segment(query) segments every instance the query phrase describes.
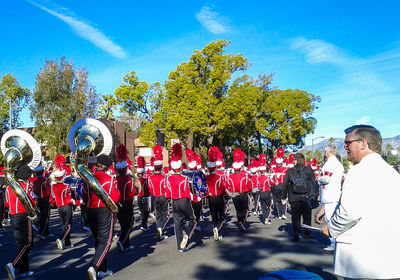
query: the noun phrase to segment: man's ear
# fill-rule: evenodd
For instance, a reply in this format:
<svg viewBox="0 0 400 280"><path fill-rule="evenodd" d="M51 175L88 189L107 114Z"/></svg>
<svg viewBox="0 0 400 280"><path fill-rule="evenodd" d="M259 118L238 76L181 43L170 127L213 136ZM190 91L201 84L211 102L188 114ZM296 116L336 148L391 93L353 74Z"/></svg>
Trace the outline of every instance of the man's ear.
<svg viewBox="0 0 400 280"><path fill-rule="evenodd" d="M361 150L364 150L369 149L368 142L367 141L363 139L361 143L362 143L361 146Z"/></svg>

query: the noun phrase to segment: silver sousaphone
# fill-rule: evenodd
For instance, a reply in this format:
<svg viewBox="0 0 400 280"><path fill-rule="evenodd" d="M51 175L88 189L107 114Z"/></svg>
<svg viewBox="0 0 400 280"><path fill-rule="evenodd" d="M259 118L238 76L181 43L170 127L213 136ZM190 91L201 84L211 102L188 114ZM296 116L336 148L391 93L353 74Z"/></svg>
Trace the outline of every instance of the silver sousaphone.
<svg viewBox="0 0 400 280"><path fill-rule="evenodd" d="M22 204L27 212L29 218L33 221L36 217L36 212L33 204L27 194L18 182L15 177L16 168L18 163L27 164L32 170L38 166L41 160L41 151L40 146L34 138L28 133L21 130L15 129L6 132L1 139L1 150L4 156L4 166L5 180L11 188Z"/></svg>
<svg viewBox="0 0 400 280"><path fill-rule="evenodd" d="M74 123L69 130L68 139L69 146L71 150L75 155L75 168L78 174L101 201L114 213L118 213L118 207L96 179L92 171L87 167L88 159L91 158L96 157L101 154L109 155L113 146L113 141L112 136L108 128L101 122L97 120L89 118L85 118Z"/></svg>

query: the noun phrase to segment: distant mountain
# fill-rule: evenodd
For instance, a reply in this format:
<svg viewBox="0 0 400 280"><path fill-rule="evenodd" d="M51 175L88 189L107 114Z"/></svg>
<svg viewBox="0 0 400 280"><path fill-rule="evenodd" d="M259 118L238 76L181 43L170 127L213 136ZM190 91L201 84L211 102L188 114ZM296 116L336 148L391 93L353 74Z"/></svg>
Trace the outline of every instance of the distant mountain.
<svg viewBox="0 0 400 280"><path fill-rule="evenodd" d="M400 135L397 136L392 138L383 138L382 141L383 150L386 152L386 146L389 144L396 150L400 148ZM309 151L314 151L318 150L322 152L323 152L325 147L329 144L329 139L326 139L322 141L317 143L312 146L311 145L305 146L302 149ZM340 155L346 155L346 152L343 146L344 146L344 139L342 138L334 138L334 143L335 145L338 149Z"/></svg>

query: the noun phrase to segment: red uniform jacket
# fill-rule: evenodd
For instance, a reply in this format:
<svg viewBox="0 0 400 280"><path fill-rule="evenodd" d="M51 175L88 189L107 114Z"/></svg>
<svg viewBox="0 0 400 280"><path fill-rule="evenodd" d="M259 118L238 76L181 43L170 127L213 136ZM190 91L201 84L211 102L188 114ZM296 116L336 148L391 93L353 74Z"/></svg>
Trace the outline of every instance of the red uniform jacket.
<svg viewBox="0 0 400 280"><path fill-rule="evenodd" d="M137 180L140 182L141 186L138 196L141 197L147 197L151 194L150 193L148 182L148 179L145 177L137 178Z"/></svg>
<svg viewBox="0 0 400 280"><path fill-rule="evenodd" d="M44 176L41 176L37 177L33 177L31 181L33 186L33 191L37 197L42 198L49 197L51 194L51 189L50 184L48 180L49 179Z"/></svg>
<svg viewBox="0 0 400 280"><path fill-rule="evenodd" d="M258 179L261 191L261 192L270 191L270 185L271 177L264 174L261 174Z"/></svg>
<svg viewBox="0 0 400 280"><path fill-rule="evenodd" d="M134 180L131 176L125 175L120 175L116 177L117 182L117 186L120 193L120 196L119 201L121 202L126 201L134 199L133 198L136 194L136 189L134 184Z"/></svg>
<svg viewBox="0 0 400 280"><path fill-rule="evenodd" d="M171 175L166 178L167 194L166 196L171 198L173 199L188 198L193 201L196 202L198 201L198 197L194 195L190 192L188 177L184 176L180 174L174 174L172 175Z"/></svg>
<svg viewBox="0 0 400 280"><path fill-rule="evenodd" d="M165 176L160 173L154 173L148 177L148 182L150 193L157 197L164 195L165 195L166 191L165 178Z"/></svg>
<svg viewBox="0 0 400 280"><path fill-rule="evenodd" d="M252 190L256 189L260 189L259 176L257 175L250 175L250 179L251 187Z"/></svg>
<svg viewBox="0 0 400 280"><path fill-rule="evenodd" d="M12 216L13 215L21 213L26 213L26 211L24 207L10 186L8 186L6 190L6 198L5 205L8 209L9 207L9 212ZM36 205L36 201L34 199L34 195L32 190L32 186L29 180L25 182L23 181L18 181L21 186L27 194L31 201L33 205Z"/></svg>
<svg viewBox="0 0 400 280"><path fill-rule="evenodd" d="M54 183L56 184L51 184L51 193L50 202L52 205L56 205L57 207L61 207L69 204L74 205L76 205L76 201L71 198L71 190L70 185L69 185L62 183Z"/></svg>
<svg viewBox="0 0 400 280"><path fill-rule="evenodd" d="M103 171L96 171L94 175L97 180L101 186L108 194L114 202L118 202L120 195L117 185L117 181L114 175L110 175ZM94 208L107 207L94 193L85 183L82 189L83 200L88 208Z"/></svg>
<svg viewBox="0 0 400 280"><path fill-rule="evenodd" d="M245 173L233 173L228 176L228 185L227 187L230 192L237 193L243 193L247 192L252 189L251 188L251 183Z"/></svg>
<svg viewBox="0 0 400 280"><path fill-rule="evenodd" d="M226 185L223 176L215 174L211 174L206 176L207 186L208 191L207 192L208 195L214 197L216 196L225 194Z"/></svg>
<svg viewBox="0 0 400 280"><path fill-rule="evenodd" d="M284 182L285 174L286 176L287 168L282 166L280 167L276 167L272 169L272 171L275 182L276 185Z"/></svg>

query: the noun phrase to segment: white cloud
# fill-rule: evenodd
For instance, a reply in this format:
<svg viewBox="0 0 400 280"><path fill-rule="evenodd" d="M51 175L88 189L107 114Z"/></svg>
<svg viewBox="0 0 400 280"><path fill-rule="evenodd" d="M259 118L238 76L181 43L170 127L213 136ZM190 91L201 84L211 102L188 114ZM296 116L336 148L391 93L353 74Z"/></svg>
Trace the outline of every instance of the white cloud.
<svg viewBox="0 0 400 280"><path fill-rule="evenodd" d="M98 47L116 57L121 58L126 58L127 54L121 47L116 44L99 30L80 20L79 20L73 16L66 15L65 13L60 13L53 10L47 8L31 0L26 0L42 10L66 23L66 24L70 26L77 35L89 41ZM68 11L67 9L63 8L63 10Z"/></svg>
<svg viewBox="0 0 400 280"><path fill-rule="evenodd" d="M221 34L229 32L229 28L227 25L223 23L223 19L220 17L218 13L212 11L210 7L206 6L205 6L201 8L200 12L196 14L196 18L206 29L214 34Z"/></svg>
<svg viewBox="0 0 400 280"><path fill-rule="evenodd" d="M356 124L369 124L371 122L371 118L368 116L364 116L362 117L356 121Z"/></svg>
<svg viewBox="0 0 400 280"><path fill-rule="evenodd" d="M291 43L291 47L298 50L305 55L309 63L329 63L341 65L346 63L348 59L345 56L336 46L330 43L320 40L309 40L302 37L294 39Z"/></svg>
<svg viewBox="0 0 400 280"><path fill-rule="evenodd" d="M367 58L360 58L349 55L343 50L331 43L322 40L308 39L300 37L291 41L290 45L292 49L298 50L305 55L307 62L313 64L318 64L327 63L337 67L336 74L333 69L329 74L331 76L336 76L340 78L341 82L340 86L335 86L336 93L347 91L350 95L365 96L371 96L381 92L390 93L397 90L392 81L395 71L400 71L400 54L399 50L395 50Z"/></svg>

